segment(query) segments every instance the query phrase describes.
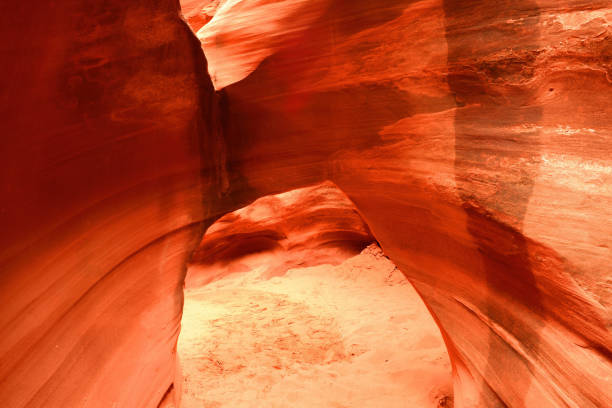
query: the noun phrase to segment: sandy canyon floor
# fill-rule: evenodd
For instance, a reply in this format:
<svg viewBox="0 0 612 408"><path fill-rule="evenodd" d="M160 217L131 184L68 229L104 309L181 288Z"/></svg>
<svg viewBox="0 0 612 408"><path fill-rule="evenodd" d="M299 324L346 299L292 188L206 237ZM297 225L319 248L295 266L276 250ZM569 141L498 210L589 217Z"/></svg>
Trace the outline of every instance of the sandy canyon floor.
<svg viewBox="0 0 612 408"><path fill-rule="evenodd" d="M285 276L264 280L262 269L229 276L200 288L188 289L185 294L185 309L178 349L183 378L181 408L293 407L375 408L452 407L451 367L440 334L427 310L413 288L376 245L371 245L360 254L336 266L327 265L289 270Z"/></svg>

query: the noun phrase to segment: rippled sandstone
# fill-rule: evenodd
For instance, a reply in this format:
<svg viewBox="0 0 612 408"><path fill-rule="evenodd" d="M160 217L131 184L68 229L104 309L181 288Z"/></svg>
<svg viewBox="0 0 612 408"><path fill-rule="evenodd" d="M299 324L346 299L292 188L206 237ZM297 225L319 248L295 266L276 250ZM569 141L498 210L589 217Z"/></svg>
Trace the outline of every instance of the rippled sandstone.
<svg viewBox="0 0 612 408"><path fill-rule="evenodd" d="M611 9L608 1L561 0L475 1L269 1L223 1L198 33L211 64L212 82L195 36L180 17L176 1L88 2L38 2L35 8L16 2L2 4L0 46L7 62L0 67L1 179L0 322L0 402L9 407L155 407L174 379L174 347L178 333L185 265L210 222L263 196L331 180L351 199L385 252L415 285L442 331L454 369L456 405L461 407L610 406L612 344L610 336L610 273L612 217Z"/></svg>

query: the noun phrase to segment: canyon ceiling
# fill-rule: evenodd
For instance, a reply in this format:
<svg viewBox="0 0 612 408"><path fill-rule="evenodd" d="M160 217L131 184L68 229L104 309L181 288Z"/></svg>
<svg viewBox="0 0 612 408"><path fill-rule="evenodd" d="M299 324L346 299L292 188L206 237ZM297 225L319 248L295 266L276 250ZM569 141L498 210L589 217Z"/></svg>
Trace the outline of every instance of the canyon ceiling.
<svg viewBox="0 0 612 408"><path fill-rule="evenodd" d="M612 407L612 317L612 5L609 0L252 0L184 0L184 20L178 0L43 0L35 2L4 1L0 7L0 163L0 400L2 407L156 407L176 377L175 347L180 325L185 267L207 227L220 217L264 196L331 180L355 205L370 232L418 291L439 326L453 366L455 404L459 407Z"/></svg>

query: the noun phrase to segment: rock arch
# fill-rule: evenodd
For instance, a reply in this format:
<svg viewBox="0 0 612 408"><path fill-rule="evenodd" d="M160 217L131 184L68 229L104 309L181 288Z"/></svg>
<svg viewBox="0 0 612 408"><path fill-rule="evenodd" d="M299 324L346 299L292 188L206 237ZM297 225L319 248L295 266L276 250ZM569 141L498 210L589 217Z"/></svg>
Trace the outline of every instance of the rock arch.
<svg viewBox="0 0 612 408"><path fill-rule="evenodd" d="M180 16L177 1L88 2L65 0L31 5L11 1L2 5L2 51L9 61L0 68L2 137L0 291L0 401L10 407L145 407L157 405L174 377L173 349L179 329L183 267L207 223L257 197L330 178L352 199L386 252L415 285L443 331L455 370L456 399L464 406L608 406L611 368L609 267L612 196L610 188L610 9L606 1L502 2L401 1L364 9L365 15L344 16L345 2L322 2L324 10L287 43L279 45L246 76L215 95L198 42Z"/></svg>

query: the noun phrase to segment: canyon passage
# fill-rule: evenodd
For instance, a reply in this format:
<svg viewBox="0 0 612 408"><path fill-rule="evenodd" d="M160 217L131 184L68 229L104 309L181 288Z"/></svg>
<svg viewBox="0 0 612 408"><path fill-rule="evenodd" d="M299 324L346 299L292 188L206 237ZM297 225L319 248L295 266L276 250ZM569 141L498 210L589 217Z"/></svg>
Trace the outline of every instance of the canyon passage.
<svg viewBox="0 0 612 408"><path fill-rule="evenodd" d="M452 406L452 383L450 363L440 333L422 301L398 268L384 255L350 201L331 182L266 197L221 218L207 230L189 266L185 282L185 299L177 352L182 377L180 407L311 407L315 406L374 407Z"/></svg>
<svg viewBox="0 0 612 408"><path fill-rule="evenodd" d="M612 407L612 275L612 8L609 0L213 0L41 0L34 4L6 0L0 7L0 340L0 405L4 407L156 408L203 402L204 406L287 406L311 397L312 406L351 406L561 407ZM196 388L181 341L199 337L206 346L198 366L208 375ZM295 330L282 322L295 317Z"/></svg>

